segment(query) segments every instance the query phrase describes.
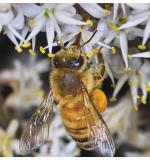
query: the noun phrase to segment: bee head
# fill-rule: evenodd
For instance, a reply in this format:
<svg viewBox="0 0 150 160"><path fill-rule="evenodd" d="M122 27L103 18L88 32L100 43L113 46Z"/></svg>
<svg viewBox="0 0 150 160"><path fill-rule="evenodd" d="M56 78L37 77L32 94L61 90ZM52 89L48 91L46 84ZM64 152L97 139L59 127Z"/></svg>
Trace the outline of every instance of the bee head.
<svg viewBox="0 0 150 160"><path fill-rule="evenodd" d="M53 60L53 63L55 68L61 68L76 69L80 69L84 64L84 58L80 49L80 48L77 47L79 46L71 46L67 48L65 49L67 50L62 50L56 54L56 55Z"/></svg>

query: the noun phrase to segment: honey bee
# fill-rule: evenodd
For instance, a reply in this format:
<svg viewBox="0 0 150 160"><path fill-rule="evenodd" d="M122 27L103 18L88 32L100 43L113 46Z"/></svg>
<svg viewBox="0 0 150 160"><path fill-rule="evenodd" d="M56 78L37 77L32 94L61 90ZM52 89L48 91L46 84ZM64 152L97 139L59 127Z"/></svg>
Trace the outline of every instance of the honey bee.
<svg viewBox="0 0 150 160"><path fill-rule="evenodd" d="M97 65L89 63L88 59L81 49L78 45L73 44L67 48L61 50L57 53L53 59L52 65L53 69L50 75L50 90L39 107L35 111L30 119L27 123L22 134L20 142L20 150L22 154L31 152L32 150L36 149L47 141L49 133L49 129L52 118L53 106L56 99L59 103L59 112L63 123L66 130L69 134L76 142L82 149L88 150L92 150L100 152L104 156L113 156L115 152L115 146L109 130L106 124L99 113L103 112L106 108L107 104L107 100L105 95L103 91L98 88L104 78L105 70L103 57L100 51L97 51L94 58L95 62Z"/></svg>

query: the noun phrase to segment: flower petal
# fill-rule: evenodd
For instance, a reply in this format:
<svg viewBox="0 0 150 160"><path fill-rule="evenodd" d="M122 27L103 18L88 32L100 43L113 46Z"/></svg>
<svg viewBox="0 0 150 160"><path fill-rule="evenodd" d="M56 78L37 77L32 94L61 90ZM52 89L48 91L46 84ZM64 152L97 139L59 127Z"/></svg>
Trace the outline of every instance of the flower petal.
<svg viewBox="0 0 150 160"><path fill-rule="evenodd" d="M122 53L123 58L125 63L125 66L128 67L128 42L127 37L125 32L121 32L120 35L120 46Z"/></svg>
<svg viewBox="0 0 150 160"><path fill-rule="evenodd" d="M60 39L62 35L62 32L56 20L52 14L50 17L50 18L52 21L55 29L57 33L58 38Z"/></svg>
<svg viewBox="0 0 150 160"><path fill-rule="evenodd" d="M128 40L130 36L130 34L133 38L137 37L143 37L144 32L143 29L142 29L135 27L131 27L133 28L129 28L128 31ZM133 36L134 34L134 37Z"/></svg>
<svg viewBox="0 0 150 160"><path fill-rule="evenodd" d="M89 3L91 4L87 3L88 4L84 3L80 3L80 6L87 12L91 15L96 18L101 18L105 16L103 13L103 10L105 9L101 8L98 4Z"/></svg>
<svg viewBox="0 0 150 160"><path fill-rule="evenodd" d="M65 12L60 11L56 11L58 12L55 12L55 15L58 20L63 23L67 24L80 25L87 25L87 23L82 21L77 20L73 18L67 16Z"/></svg>
<svg viewBox="0 0 150 160"><path fill-rule="evenodd" d="M6 33L8 37L13 43L15 46L19 46L18 42L17 41L15 35L14 37L14 33L13 35L10 30L7 30Z"/></svg>
<svg viewBox="0 0 150 160"><path fill-rule="evenodd" d="M44 17L42 18L39 20L38 20L36 24L32 30L32 31L27 38L26 41L29 41L40 32L45 23L45 21Z"/></svg>
<svg viewBox="0 0 150 160"><path fill-rule="evenodd" d="M105 64L106 70L113 84L115 84L115 83L114 79L113 74L107 62L105 60Z"/></svg>
<svg viewBox="0 0 150 160"><path fill-rule="evenodd" d="M117 33L111 32L105 39L103 42L107 44L111 43L113 40L117 35Z"/></svg>
<svg viewBox="0 0 150 160"><path fill-rule="evenodd" d="M17 5L19 6L19 9L20 7L25 16L29 17L27 18L32 18L36 16L42 11L42 7L33 3L22 3Z"/></svg>
<svg viewBox="0 0 150 160"><path fill-rule="evenodd" d="M148 3L126 3L127 5L136 10L148 10L150 6L149 5Z"/></svg>
<svg viewBox="0 0 150 160"><path fill-rule="evenodd" d="M140 86L142 90L142 93L145 98L147 97L146 85L148 81L147 77L146 76L143 72L140 71L140 79L139 77L140 82Z"/></svg>
<svg viewBox="0 0 150 160"><path fill-rule="evenodd" d="M128 78L128 75L126 74L124 75L122 75L122 76L118 81L115 88L113 93L113 97L116 97L119 92L121 89L123 85L124 85Z"/></svg>
<svg viewBox="0 0 150 160"><path fill-rule="evenodd" d="M11 10L5 13L1 12L0 13L0 22L2 25L6 25L12 20L14 16L13 17L13 12Z"/></svg>
<svg viewBox="0 0 150 160"><path fill-rule="evenodd" d="M144 33L142 44L145 44L147 41L150 35L150 18L147 23L145 28Z"/></svg>
<svg viewBox="0 0 150 160"><path fill-rule="evenodd" d="M24 16L20 8L16 5L14 5L14 7L16 10L17 14L15 18L10 22L10 25L14 28L18 30L22 29L24 26Z"/></svg>
<svg viewBox="0 0 150 160"><path fill-rule="evenodd" d="M0 23L0 34L2 30L2 25Z"/></svg>
<svg viewBox="0 0 150 160"><path fill-rule="evenodd" d="M100 41L99 41L95 43L102 47L109 48L107 49L111 49L113 48L104 43Z"/></svg>
<svg viewBox="0 0 150 160"><path fill-rule="evenodd" d="M97 28L97 32L95 36L97 35L99 37L99 41L100 39L105 37L108 30L108 28L106 22L104 20L100 20L98 23Z"/></svg>
<svg viewBox="0 0 150 160"><path fill-rule="evenodd" d="M74 3L67 3L69 4L65 3L67 4L62 3L60 4L59 4L54 8L57 10L66 10L67 9L68 11L68 8L73 8L72 5L73 7Z"/></svg>
<svg viewBox="0 0 150 160"><path fill-rule="evenodd" d="M130 85L130 89L133 101L134 105L137 105L137 101L138 93L137 94L138 86L138 78L134 73L131 77L130 75L130 80L129 81Z"/></svg>
<svg viewBox="0 0 150 160"><path fill-rule="evenodd" d="M25 39L26 36L29 30L29 27L27 26L25 26L22 31L21 36ZM21 40L19 46L25 41Z"/></svg>
<svg viewBox="0 0 150 160"><path fill-rule="evenodd" d="M113 20L112 20L114 24L118 11L119 5L119 4L120 3L114 3L113 8Z"/></svg>
<svg viewBox="0 0 150 160"><path fill-rule="evenodd" d="M11 32L20 40L25 41L23 37L12 27L9 25L8 24L7 29L11 30L9 31Z"/></svg>
<svg viewBox="0 0 150 160"><path fill-rule="evenodd" d="M48 45L49 53L52 53L52 49L54 37L54 28L53 24L49 21L47 21L46 26L46 33Z"/></svg>
<svg viewBox="0 0 150 160"><path fill-rule="evenodd" d="M35 50L35 46L36 40L36 36L32 38L32 49L34 53ZM33 55L33 57L34 57L34 56Z"/></svg>
<svg viewBox="0 0 150 160"><path fill-rule="evenodd" d="M150 58L150 52L143 52L141 53L137 53L130 56L132 57L139 57L146 58Z"/></svg>
<svg viewBox="0 0 150 160"><path fill-rule="evenodd" d="M121 7L123 12L123 15L126 16L126 11L125 4L123 3L121 3Z"/></svg>
<svg viewBox="0 0 150 160"><path fill-rule="evenodd" d="M80 26L72 25L64 25L62 28L63 33L66 34L71 34L75 32L78 32L79 33L81 29L81 27Z"/></svg>
<svg viewBox="0 0 150 160"><path fill-rule="evenodd" d="M150 17L147 16L145 17L144 17L137 19L133 19L129 21L128 21L124 24L119 27L119 31L120 30L128 28L133 27L144 22L145 21Z"/></svg>

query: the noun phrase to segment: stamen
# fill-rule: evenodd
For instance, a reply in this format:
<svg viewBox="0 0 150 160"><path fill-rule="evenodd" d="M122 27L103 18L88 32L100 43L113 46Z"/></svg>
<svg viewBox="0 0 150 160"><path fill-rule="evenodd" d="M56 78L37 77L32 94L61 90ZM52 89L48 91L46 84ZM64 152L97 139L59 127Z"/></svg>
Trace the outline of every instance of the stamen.
<svg viewBox="0 0 150 160"><path fill-rule="evenodd" d="M117 48L113 47L110 49L112 50L112 54L116 54L116 49Z"/></svg>
<svg viewBox="0 0 150 160"><path fill-rule="evenodd" d="M115 84L112 83L110 86L112 87L110 88L115 88L116 87Z"/></svg>
<svg viewBox="0 0 150 160"><path fill-rule="evenodd" d="M139 45L138 44L138 48L142 50L145 50L146 48L147 47L143 44Z"/></svg>
<svg viewBox="0 0 150 160"><path fill-rule="evenodd" d="M110 4L104 4L105 10L106 8L109 12L112 8L112 6Z"/></svg>
<svg viewBox="0 0 150 160"><path fill-rule="evenodd" d="M30 27L34 25L36 22L37 21L33 18L34 19L28 19L27 22L28 26L30 26Z"/></svg>
<svg viewBox="0 0 150 160"><path fill-rule="evenodd" d="M21 47L26 48L30 47L31 46L31 42L24 42L26 43L22 43L21 46Z"/></svg>
<svg viewBox="0 0 150 160"><path fill-rule="evenodd" d="M140 110L139 109L138 105L136 104L134 104L133 107L135 110L136 111Z"/></svg>
<svg viewBox="0 0 150 160"><path fill-rule="evenodd" d="M146 87L146 91L149 92L150 92L150 84L147 84Z"/></svg>
<svg viewBox="0 0 150 160"><path fill-rule="evenodd" d="M86 21L88 25L92 27L93 25L93 21L89 19Z"/></svg>
<svg viewBox="0 0 150 160"><path fill-rule="evenodd" d="M110 12L108 9L103 9L103 12L105 16L108 16Z"/></svg>
<svg viewBox="0 0 150 160"><path fill-rule="evenodd" d="M15 50L19 53L23 52L22 51L22 48L18 46L15 46Z"/></svg>
<svg viewBox="0 0 150 160"><path fill-rule="evenodd" d="M120 19L119 18L118 25L119 26L120 26L126 23L127 18L128 17L124 16Z"/></svg>
<svg viewBox="0 0 150 160"><path fill-rule="evenodd" d="M39 49L42 54L45 54L46 52L44 47L40 46L40 48Z"/></svg>
<svg viewBox="0 0 150 160"><path fill-rule="evenodd" d="M61 46L64 46L64 41L63 40L59 40L61 41L59 42Z"/></svg>
<svg viewBox="0 0 150 160"><path fill-rule="evenodd" d="M131 60L132 58L131 54L128 54L128 59Z"/></svg>
<svg viewBox="0 0 150 160"><path fill-rule="evenodd" d="M110 99L111 102L113 102L117 101L117 98L114 96L113 95Z"/></svg>
<svg viewBox="0 0 150 160"><path fill-rule="evenodd" d="M55 55L51 53L49 53L47 55L49 58L53 58Z"/></svg>
<svg viewBox="0 0 150 160"><path fill-rule="evenodd" d="M109 25L114 31L114 32L118 33L119 31L119 29L116 24L115 24L111 22L110 21Z"/></svg>
<svg viewBox="0 0 150 160"><path fill-rule="evenodd" d="M130 72L131 70L131 68L129 67L125 67L124 70L126 72Z"/></svg>
<svg viewBox="0 0 150 160"><path fill-rule="evenodd" d="M143 94L143 96L141 96L141 102L144 104L146 104L146 98Z"/></svg>
<svg viewBox="0 0 150 160"><path fill-rule="evenodd" d="M85 55L88 57L92 57L96 52L97 54L97 49L93 49L93 50Z"/></svg>
<svg viewBox="0 0 150 160"><path fill-rule="evenodd" d="M45 8L45 16L49 17L50 15L54 13L54 8Z"/></svg>
<svg viewBox="0 0 150 160"><path fill-rule="evenodd" d="M31 49L29 49L29 54L32 54L30 55L35 56L36 55L34 51Z"/></svg>

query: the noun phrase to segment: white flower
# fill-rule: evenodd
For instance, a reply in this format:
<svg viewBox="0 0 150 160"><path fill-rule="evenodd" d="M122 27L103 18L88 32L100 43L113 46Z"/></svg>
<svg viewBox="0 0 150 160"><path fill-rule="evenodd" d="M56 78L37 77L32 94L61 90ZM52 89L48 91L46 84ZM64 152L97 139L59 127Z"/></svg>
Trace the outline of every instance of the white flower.
<svg viewBox="0 0 150 160"><path fill-rule="evenodd" d="M12 107L18 110L24 110L34 105L36 106L40 104L43 98L44 94L44 92L42 88L42 83L39 76L41 74L40 73L48 71L49 69L48 64L49 66L49 61L47 60L36 62L35 59L25 65L18 61L15 61L14 66L14 68L10 70L4 70L4 71L0 73L0 78L4 80L12 87L13 91L13 93L7 98L5 104L4 102L4 107L9 108L7 107Z"/></svg>
<svg viewBox="0 0 150 160"><path fill-rule="evenodd" d="M150 5L147 3L126 3L127 5L136 10L144 11L149 9Z"/></svg>
<svg viewBox="0 0 150 160"><path fill-rule="evenodd" d="M5 5L5 11L4 13L3 9L0 9L0 31L3 30L4 30L4 32L8 37L15 45L16 46L16 50L19 52L21 52L21 49L19 48L19 44L17 40L18 39L22 41L24 41L24 39L19 33L17 30L19 30L23 28L24 26L24 18L23 14L21 10L17 5L13 4L14 5ZM3 3L1 7L1 8L3 7Z"/></svg>
<svg viewBox="0 0 150 160"><path fill-rule="evenodd" d="M54 36L55 30L57 34L57 38L59 39L61 38L63 34L61 30L60 26L64 24L77 25L87 25L87 23L76 19L72 16L74 16L76 12L73 6L72 8L72 5L74 4L44 4L40 6L37 7L34 3L34 5L23 4L20 6L24 5L22 8L24 13L27 17L31 17L30 12L27 12L33 9L38 10L33 12L36 12L34 13L32 13L32 15L34 23L31 26L31 32L27 38L26 37L26 42L30 41L33 37L34 39L38 33L43 30L46 32L47 42L48 42L48 46L45 47L45 49L48 48L50 54L51 52L52 54L52 48L55 35ZM34 18L33 15L36 13L36 15Z"/></svg>
<svg viewBox="0 0 150 160"><path fill-rule="evenodd" d="M113 93L112 100L115 100L115 98L121 89L124 84L128 81L130 86L130 89L133 101L133 105L136 111L137 109L138 111L138 100L140 97L141 102L144 104L146 104L147 92L146 86L147 86L148 81L150 77L150 72L148 68L149 64L149 62L145 60L143 64L142 64L140 59L132 59L129 61L129 65L131 69L132 70L124 70L123 68L123 64L119 62L122 60L118 57L113 57L118 60L115 61L115 62L111 60L109 62L113 71L113 74L117 77L118 81L116 85ZM143 96L139 97L138 92L138 88L141 88L142 94L142 95Z"/></svg>
<svg viewBox="0 0 150 160"><path fill-rule="evenodd" d="M111 22L112 16L107 17L103 22L104 24L104 21L107 26L105 31L107 34L102 38L104 38L103 42L110 45L111 42L114 47L114 45L120 47L122 52L121 51L122 55L125 65L125 67L128 68L128 39L132 40L136 38L137 36L137 35L141 37L143 36L143 30L136 27L136 25L137 25L147 20L148 18L148 16L144 17L145 18L140 17L140 14L135 16L139 17L141 18L136 18L136 19L130 15L131 16L125 17L125 16L119 19L117 16L117 19L113 18L115 22ZM104 48L103 52L107 51ZM102 22L99 22L99 26L100 24Z"/></svg>
<svg viewBox="0 0 150 160"><path fill-rule="evenodd" d="M15 135L19 125L19 121L16 119L12 119L6 130L6 131L1 128L0 129L0 152L1 156L13 156L13 151L17 151L17 148L12 148L14 147L13 143L14 145L14 141L16 141L15 139Z"/></svg>
<svg viewBox="0 0 150 160"><path fill-rule="evenodd" d="M110 14L110 12L108 10L104 9L99 5L98 4L90 3L84 4L86 3L80 3L80 6L87 12L92 16L96 18L102 18Z"/></svg>
<svg viewBox="0 0 150 160"><path fill-rule="evenodd" d="M117 3L114 3L113 8L113 18L112 22L114 23L116 19L118 13L119 7L120 5L121 7L121 8L123 12L123 16L124 16L128 15L126 13L126 7L124 3L119 3L121 4ZM119 12L119 14L120 14L120 13Z"/></svg>
<svg viewBox="0 0 150 160"><path fill-rule="evenodd" d="M131 108L132 104L132 100L130 98L130 93L127 93L118 103L108 108L104 114L103 112L103 117L104 119L107 123L108 127L109 127L111 132L113 133L120 132L124 135L122 135L123 137L131 126L130 119L131 121L131 115L133 112L134 111L132 107Z"/></svg>

